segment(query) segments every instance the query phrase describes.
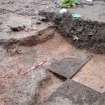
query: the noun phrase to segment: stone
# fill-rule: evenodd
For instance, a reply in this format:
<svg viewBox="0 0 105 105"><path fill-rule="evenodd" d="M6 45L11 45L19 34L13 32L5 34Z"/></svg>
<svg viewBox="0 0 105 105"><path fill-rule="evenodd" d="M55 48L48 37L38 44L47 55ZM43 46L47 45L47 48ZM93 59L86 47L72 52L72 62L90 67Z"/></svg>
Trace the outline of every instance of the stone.
<svg viewBox="0 0 105 105"><path fill-rule="evenodd" d="M67 80L61 87L57 89L57 91L53 93L51 97L48 99L44 105L92 105L96 104L97 101L102 94L85 86L76 82L72 80Z"/></svg>
<svg viewBox="0 0 105 105"><path fill-rule="evenodd" d="M75 74L79 72L82 67L88 62L90 58L88 57L84 58L86 59L80 58L78 58L74 56L73 58L71 57L72 58L68 57L70 58L65 58L59 61L54 61L49 68L49 70L59 75L64 77L65 78L72 78Z"/></svg>

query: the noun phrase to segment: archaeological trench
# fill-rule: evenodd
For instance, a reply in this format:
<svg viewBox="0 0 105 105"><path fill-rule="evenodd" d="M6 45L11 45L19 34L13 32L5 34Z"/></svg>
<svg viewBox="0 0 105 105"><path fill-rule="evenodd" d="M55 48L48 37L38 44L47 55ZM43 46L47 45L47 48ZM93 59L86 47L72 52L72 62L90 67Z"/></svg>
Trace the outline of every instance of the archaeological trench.
<svg viewBox="0 0 105 105"><path fill-rule="evenodd" d="M105 105L105 0L94 0L90 4L90 1L86 0L80 0L80 3L75 7L67 8L67 12L63 13L59 12L63 9L59 6L60 0L0 0L0 105ZM71 14L78 14L81 16L78 18L74 18Z"/></svg>

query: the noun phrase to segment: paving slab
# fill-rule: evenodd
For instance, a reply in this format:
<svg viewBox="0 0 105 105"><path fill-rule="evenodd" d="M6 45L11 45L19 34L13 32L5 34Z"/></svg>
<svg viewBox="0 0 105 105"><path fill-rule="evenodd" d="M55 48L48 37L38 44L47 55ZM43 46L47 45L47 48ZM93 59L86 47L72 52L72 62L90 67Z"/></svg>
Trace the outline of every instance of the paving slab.
<svg viewBox="0 0 105 105"><path fill-rule="evenodd" d="M105 91L105 56L103 55L95 55L81 70L77 75L74 75L76 76L72 79L74 80L91 88L95 90L101 92L99 93L104 93Z"/></svg>
<svg viewBox="0 0 105 105"><path fill-rule="evenodd" d="M65 58L59 61L53 61L53 62L49 68L48 69L53 72L59 75L64 77L65 78L71 78L78 72L79 72L82 67L89 61L91 57L90 57L86 55L87 57L85 59L77 57L73 56L75 57L67 58Z"/></svg>
<svg viewBox="0 0 105 105"><path fill-rule="evenodd" d="M72 80L67 80L61 87L57 89L57 91L52 94L52 95L44 105L94 105L101 95L100 93L87 87Z"/></svg>

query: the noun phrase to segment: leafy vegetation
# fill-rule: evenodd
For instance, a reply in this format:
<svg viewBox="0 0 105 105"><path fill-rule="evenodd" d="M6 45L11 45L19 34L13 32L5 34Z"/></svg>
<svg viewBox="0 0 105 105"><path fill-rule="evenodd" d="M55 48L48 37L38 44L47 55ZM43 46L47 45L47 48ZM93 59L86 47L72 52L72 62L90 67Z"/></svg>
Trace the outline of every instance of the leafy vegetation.
<svg viewBox="0 0 105 105"><path fill-rule="evenodd" d="M72 7L79 3L79 0L61 0L61 5L62 7L66 7L67 8Z"/></svg>

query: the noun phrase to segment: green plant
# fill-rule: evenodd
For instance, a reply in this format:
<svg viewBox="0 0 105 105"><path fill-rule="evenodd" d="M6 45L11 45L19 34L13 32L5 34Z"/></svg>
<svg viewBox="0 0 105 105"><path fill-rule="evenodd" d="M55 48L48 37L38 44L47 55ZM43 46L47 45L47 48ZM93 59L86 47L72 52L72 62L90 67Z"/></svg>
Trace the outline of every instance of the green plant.
<svg viewBox="0 0 105 105"><path fill-rule="evenodd" d="M79 3L79 0L61 0L61 6L64 7L69 8L67 7L72 7Z"/></svg>

